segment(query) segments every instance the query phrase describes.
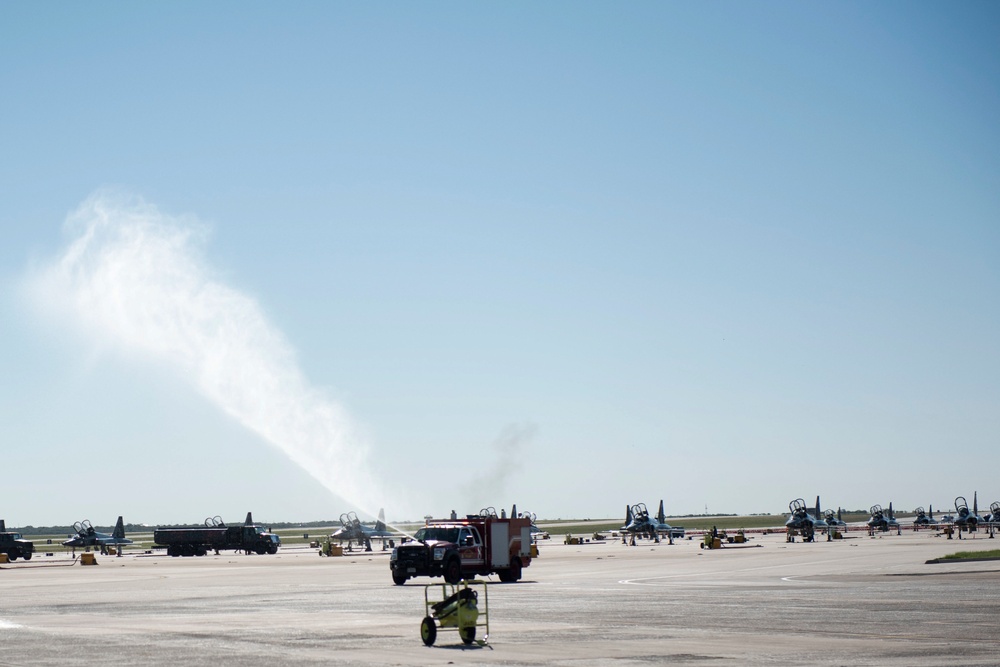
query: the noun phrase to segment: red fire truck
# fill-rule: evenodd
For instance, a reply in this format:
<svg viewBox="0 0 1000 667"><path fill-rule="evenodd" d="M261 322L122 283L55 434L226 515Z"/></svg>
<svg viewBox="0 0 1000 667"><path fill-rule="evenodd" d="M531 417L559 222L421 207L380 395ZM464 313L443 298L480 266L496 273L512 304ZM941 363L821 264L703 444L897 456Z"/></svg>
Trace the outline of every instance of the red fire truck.
<svg viewBox="0 0 1000 667"><path fill-rule="evenodd" d="M392 550L390 565L393 581L398 585L404 584L407 579L422 576L442 576L450 584L479 575L498 574L501 581L506 583L520 581L523 567L529 567L531 560L531 520L523 517L505 518L498 517L492 508L486 508L477 515L469 515L462 519L431 520L416 532L413 540L406 541Z"/></svg>

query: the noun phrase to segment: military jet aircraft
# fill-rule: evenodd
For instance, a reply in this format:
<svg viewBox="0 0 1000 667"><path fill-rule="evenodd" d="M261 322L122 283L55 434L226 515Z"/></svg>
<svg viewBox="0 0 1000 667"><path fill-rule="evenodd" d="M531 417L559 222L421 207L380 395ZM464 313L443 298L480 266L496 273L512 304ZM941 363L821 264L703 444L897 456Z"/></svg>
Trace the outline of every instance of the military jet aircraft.
<svg viewBox="0 0 1000 667"><path fill-rule="evenodd" d="M973 507L971 511L965 498L960 496L955 499L955 505L956 515L954 516L953 523L958 530L958 536L960 540L963 530L969 532L976 532L979 526L987 522L986 520L978 514L978 508L977 493L974 491L974 500Z"/></svg>
<svg viewBox="0 0 1000 667"><path fill-rule="evenodd" d="M913 523L914 529L923 526L934 526L938 524L938 522L933 516L933 508L931 504L928 511L926 513L923 507L916 508Z"/></svg>
<svg viewBox="0 0 1000 667"><path fill-rule="evenodd" d="M666 534L671 545L675 536L684 537L684 528L675 528L666 523L663 500L661 499L658 512L656 517L650 517L644 503L638 503L631 506L627 506L625 524L622 528L623 534L623 543L626 543L625 532L630 535L630 544L634 546L636 537L646 537L658 543L660 534Z"/></svg>
<svg viewBox="0 0 1000 667"><path fill-rule="evenodd" d="M549 539L550 535L548 531L543 530L536 525L537 515L532 512L518 512L516 502L512 507L510 518L525 518L530 520L530 530L532 542L541 539ZM501 509L501 518L506 518L506 511ZM486 508L486 512L492 509ZM492 515L495 516L495 510Z"/></svg>
<svg viewBox="0 0 1000 667"><path fill-rule="evenodd" d="M835 527L846 528L847 524L846 522L842 520L842 511L839 507L836 513L831 510L826 510L824 514L824 519L828 526L832 528Z"/></svg>
<svg viewBox="0 0 1000 667"><path fill-rule="evenodd" d="M790 516L786 522L786 541L793 542L796 531L800 534L805 542L814 542L816 529L828 529L829 527L826 521L821 516L820 499L817 495L815 513L811 516L803 498L798 498L789 503Z"/></svg>
<svg viewBox="0 0 1000 667"><path fill-rule="evenodd" d="M392 538L396 535L387 529L385 522L384 509L380 509L377 522L374 527L365 526L353 511L342 514L340 518L342 526L329 536L330 539L348 543L348 550L351 550L351 543L356 542L360 548L364 544L364 551L372 551L371 538L380 538L382 542L382 549L385 550L393 545Z"/></svg>
<svg viewBox="0 0 1000 667"><path fill-rule="evenodd" d="M96 531L89 520L77 521L73 526L77 534L61 544L72 548L100 546L101 553L107 553L108 546L116 546L119 557L122 545L133 544L132 540L126 538L122 516L119 516L112 534L103 533Z"/></svg>
<svg viewBox="0 0 1000 667"><path fill-rule="evenodd" d="M530 530L532 541L536 541L540 539L549 539L550 535L549 532L541 529L536 525L536 515L530 512L516 513L516 503L513 507L511 516L515 518L527 518L531 521Z"/></svg>
<svg viewBox="0 0 1000 667"><path fill-rule="evenodd" d="M993 502L990 507L991 513L984 518L992 524L1000 524L1000 502Z"/></svg>
<svg viewBox="0 0 1000 667"><path fill-rule="evenodd" d="M894 527L897 531L897 535L901 534L901 527L896 519L895 519L891 501L887 510L885 510L878 504L874 505L870 508L871 516L867 523L870 536L874 535L875 531L888 532Z"/></svg>

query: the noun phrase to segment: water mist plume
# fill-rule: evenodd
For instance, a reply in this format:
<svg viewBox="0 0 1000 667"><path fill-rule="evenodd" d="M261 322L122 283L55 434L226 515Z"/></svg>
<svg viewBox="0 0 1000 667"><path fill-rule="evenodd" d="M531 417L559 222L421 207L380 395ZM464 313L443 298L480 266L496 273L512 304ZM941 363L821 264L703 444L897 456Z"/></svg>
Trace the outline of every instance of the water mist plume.
<svg viewBox="0 0 1000 667"><path fill-rule="evenodd" d="M505 492L509 481L522 467L521 446L533 438L537 430L535 425L530 423L522 425L508 424L492 444L495 455L495 461L485 467L462 486L463 496L470 507L485 507L493 504Z"/></svg>
<svg viewBox="0 0 1000 667"><path fill-rule="evenodd" d="M337 496L370 513L387 499L377 490L368 466L366 448L359 443L345 409L308 384L297 364L294 351L252 298L216 280L202 253L206 230L194 220L171 217L142 202L99 193L85 202L67 219L66 228L72 239L60 256L36 273L30 282L33 298L105 342L150 355L174 370L223 411L279 449Z"/></svg>

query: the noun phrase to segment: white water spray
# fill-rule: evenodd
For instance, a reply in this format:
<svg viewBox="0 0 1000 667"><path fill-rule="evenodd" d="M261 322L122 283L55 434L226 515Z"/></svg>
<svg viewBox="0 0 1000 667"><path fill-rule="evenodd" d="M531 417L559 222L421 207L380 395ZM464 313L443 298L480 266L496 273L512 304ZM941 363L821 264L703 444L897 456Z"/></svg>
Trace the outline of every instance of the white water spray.
<svg viewBox="0 0 1000 667"><path fill-rule="evenodd" d="M252 298L217 281L201 254L205 229L193 220L168 216L142 201L125 201L105 193L92 197L67 219L67 227L73 238L64 252L35 276L31 283L36 302L45 303L98 337L163 360L227 414L274 445L336 495L370 514L387 499L379 492L367 463L367 451L356 435L345 409L310 386L298 367L293 349Z"/></svg>

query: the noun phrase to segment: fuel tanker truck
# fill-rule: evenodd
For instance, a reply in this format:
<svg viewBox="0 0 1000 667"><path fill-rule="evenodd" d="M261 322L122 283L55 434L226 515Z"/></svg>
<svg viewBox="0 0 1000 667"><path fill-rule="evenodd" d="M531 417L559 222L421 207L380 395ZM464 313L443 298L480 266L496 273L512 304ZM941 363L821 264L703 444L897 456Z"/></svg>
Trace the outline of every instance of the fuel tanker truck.
<svg viewBox="0 0 1000 667"><path fill-rule="evenodd" d="M181 556L204 556L212 549L217 555L220 550L227 549L241 550L247 553L268 554L276 554L281 541L278 535L268 532L262 527L254 525L251 513L248 512L245 523L237 526L227 526L218 516L205 519L205 526L184 528L158 528L153 532L154 544L167 548L167 554L174 557Z"/></svg>
<svg viewBox="0 0 1000 667"><path fill-rule="evenodd" d="M17 532L9 532L6 530L5 521L0 518L0 553L5 553L11 562L21 558L27 561L31 559L34 552L34 543L30 541L22 539L22 535Z"/></svg>

